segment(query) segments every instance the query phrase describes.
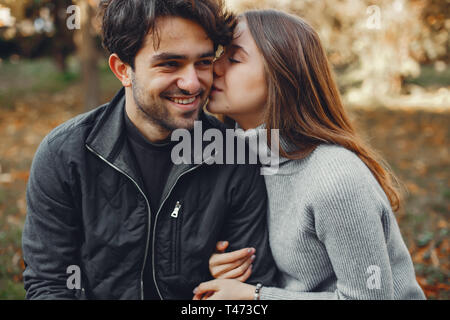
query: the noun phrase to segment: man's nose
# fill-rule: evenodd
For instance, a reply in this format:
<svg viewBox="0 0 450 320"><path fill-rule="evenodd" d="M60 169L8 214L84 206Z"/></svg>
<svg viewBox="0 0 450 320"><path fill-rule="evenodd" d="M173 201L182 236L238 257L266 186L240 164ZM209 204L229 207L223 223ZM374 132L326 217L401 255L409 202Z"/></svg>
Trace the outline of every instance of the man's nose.
<svg viewBox="0 0 450 320"><path fill-rule="evenodd" d="M183 73L177 83L178 88L179 88L190 93L191 94L196 94L200 91L202 86L198 77L198 75L194 67L188 67Z"/></svg>

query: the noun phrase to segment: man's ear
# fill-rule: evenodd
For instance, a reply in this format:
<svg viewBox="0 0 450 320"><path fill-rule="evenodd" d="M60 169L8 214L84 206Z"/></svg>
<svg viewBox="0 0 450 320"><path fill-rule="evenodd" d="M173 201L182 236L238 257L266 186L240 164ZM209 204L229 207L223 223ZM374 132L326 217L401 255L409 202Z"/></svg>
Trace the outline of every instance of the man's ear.
<svg viewBox="0 0 450 320"><path fill-rule="evenodd" d="M121 61L117 54L112 54L109 58L109 66L112 71L115 75L121 82L124 87L131 87L132 82L131 79L131 66Z"/></svg>

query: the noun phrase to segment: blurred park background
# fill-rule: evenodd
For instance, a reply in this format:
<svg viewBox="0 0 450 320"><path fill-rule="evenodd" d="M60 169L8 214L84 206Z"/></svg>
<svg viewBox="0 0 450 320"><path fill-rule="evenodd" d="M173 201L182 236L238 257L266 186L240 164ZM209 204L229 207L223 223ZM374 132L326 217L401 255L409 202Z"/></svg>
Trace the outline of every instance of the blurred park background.
<svg viewBox="0 0 450 320"><path fill-rule="evenodd" d="M345 103L360 131L385 158L402 181L406 189L404 204L397 216L403 236L413 259L418 280L429 299L450 299L449 265L450 159L449 154L450 128L450 77L449 58L450 0L225 0L230 8L238 12L250 8L274 8L291 12L304 18L317 30L332 62ZM23 263L21 249L21 233L26 213L25 191L30 165L38 144L51 129L74 116L110 100L120 85L108 68L106 52L102 49L99 34L100 25L96 15L98 0L0 0L0 285L0 299L23 299L25 294L22 281Z"/></svg>

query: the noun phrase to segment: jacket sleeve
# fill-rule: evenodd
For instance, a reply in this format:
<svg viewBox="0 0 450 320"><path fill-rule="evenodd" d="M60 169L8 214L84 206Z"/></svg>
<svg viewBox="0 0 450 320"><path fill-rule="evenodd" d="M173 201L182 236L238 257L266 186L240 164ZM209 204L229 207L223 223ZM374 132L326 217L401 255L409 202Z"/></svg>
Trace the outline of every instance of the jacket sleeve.
<svg viewBox="0 0 450 320"><path fill-rule="evenodd" d="M40 145L34 157L27 186L27 213L22 238L22 246L25 265L23 276L27 299L76 299L79 291L67 288L68 277L79 276L70 272L69 266L79 266L78 260L79 250L77 237L81 234L77 214L70 191L68 175L63 172L68 171L56 154L51 151L49 141L47 136Z"/></svg>
<svg viewBox="0 0 450 320"><path fill-rule="evenodd" d="M267 192L263 175L260 174L260 168L255 165L240 165L238 169L238 180L234 186L229 188L232 205L231 212L222 230L221 240L229 241L229 246L226 251L228 252L241 249L247 247L252 247L256 249L255 255L256 257L253 263L252 274L247 282L252 284L261 283L264 285L277 285L276 281L277 269L270 249L267 225L268 217L268 207Z"/></svg>

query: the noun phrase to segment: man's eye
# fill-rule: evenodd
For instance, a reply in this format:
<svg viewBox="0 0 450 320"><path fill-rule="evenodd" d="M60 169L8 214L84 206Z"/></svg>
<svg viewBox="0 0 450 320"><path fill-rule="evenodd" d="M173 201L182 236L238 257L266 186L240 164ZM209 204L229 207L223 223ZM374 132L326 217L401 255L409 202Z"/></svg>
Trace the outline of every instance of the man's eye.
<svg viewBox="0 0 450 320"><path fill-rule="evenodd" d="M214 63L213 62L212 60L201 60L203 61L199 61L198 64L202 66L210 66Z"/></svg>
<svg viewBox="0 0 450 320"><path fill-rule="evenodd" d="M173 61L169 61L167 62L166 62L159 64L159 66L164 67L177 67L179 66L178 62Z"/></svg>

